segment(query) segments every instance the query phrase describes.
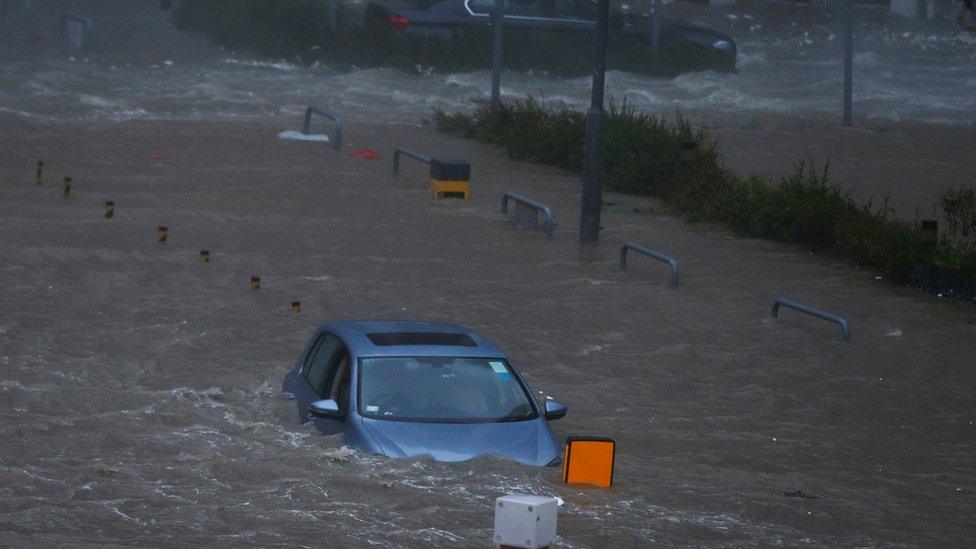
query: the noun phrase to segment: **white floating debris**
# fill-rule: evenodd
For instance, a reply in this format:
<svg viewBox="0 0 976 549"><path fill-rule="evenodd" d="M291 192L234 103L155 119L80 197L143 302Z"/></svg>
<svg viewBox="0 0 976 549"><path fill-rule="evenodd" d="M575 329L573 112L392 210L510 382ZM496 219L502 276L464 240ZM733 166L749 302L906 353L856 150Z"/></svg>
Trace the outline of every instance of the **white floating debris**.
<svg viewBox="0 0 976 549"><path fill-rule="evenodd" d="M164 60L164 65L168 66L172 66L174 65L173 61L169 60Z"/></svg>
<svg viewBox="0 0 976 549"><path fill-rule="evenodd" d="M891 337L901 337L903 334L902 330L898 328L894 328L886 333L885 335Z"/></svg>
<svg viewBox="0 0 976 549"><path fill-rule="evenodd" d="M559 500L557 498L524 494L511 494L497 498L495 506L494 536L493 542L496 547L505 546L531 549L554 546L555 541Z"/></svg>
<svg viewBox="0 0 976 549"><path fill-rule="evenodd" d="M298 131L291 130L287 131L284 131L278 134L278 137L282 139L287 139L305 141L329 142L329 137L324 134L304 134Z"/></svg>

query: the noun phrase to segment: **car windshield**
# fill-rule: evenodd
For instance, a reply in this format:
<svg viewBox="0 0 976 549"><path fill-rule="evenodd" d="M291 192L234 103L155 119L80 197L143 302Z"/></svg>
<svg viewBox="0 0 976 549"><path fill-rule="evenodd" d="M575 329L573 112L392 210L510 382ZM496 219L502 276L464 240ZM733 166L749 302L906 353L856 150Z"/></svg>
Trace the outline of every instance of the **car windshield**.
<svg viewBox="0 0 976 549"><path fill-rule="evenodd" d="M362 358L360 380L360 411L364 416L389 420L408 420L434 422L499 422L532 419L536 414L523 387L513 375L508 364L502 359L443 357Z"/></svg>

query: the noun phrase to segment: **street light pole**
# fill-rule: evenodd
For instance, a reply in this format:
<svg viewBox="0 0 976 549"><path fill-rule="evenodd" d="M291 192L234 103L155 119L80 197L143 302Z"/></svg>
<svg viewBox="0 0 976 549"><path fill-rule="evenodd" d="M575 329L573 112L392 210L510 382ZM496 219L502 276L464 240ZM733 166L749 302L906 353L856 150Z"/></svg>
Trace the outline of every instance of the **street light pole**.
<svg viewBox="0 0 976 549"><path fill-rule="evenodd" d="M606 115L603 108L604 98L608 27L609 0L599 0L597 16L594 49L595 56L591 98L591 106L586 116L586 125L580 227L580 243L594 242L599 239L604 152L603 145L604 130Z"/></svg>
<svg viewBox="0 0 976 549"><path fill-rule="evenodd" d="M853 0L846 0L845 5L845 16L844 20L845 42L844 83L844 101L843 124L846 128L852 126L852 102L853 80L853 20L854 16L853 11Z"/></svg>
<svg viewBox="0 0 976 549"><path fill-rule="evenodd" d="M491 91L491 104L493 109L498 109L500 106L500 85L501 71L503 63L503 32L504 10L504 0L495 0L495 8L493 12L493 57Z"/></svg>

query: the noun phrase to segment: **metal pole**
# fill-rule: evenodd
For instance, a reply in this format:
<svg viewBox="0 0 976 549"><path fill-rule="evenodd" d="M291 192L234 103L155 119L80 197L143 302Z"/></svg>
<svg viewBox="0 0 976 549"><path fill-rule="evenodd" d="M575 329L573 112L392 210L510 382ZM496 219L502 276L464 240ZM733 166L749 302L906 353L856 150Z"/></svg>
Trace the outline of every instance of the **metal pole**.
<svg viewBox="0 0 976 549"><path fill-rule="evenodd" d="M660 0L655 0L653 11L651 17L651 46L652 54L656 63L656 61L660 53L660 16L661 7Z"/></svg>
<svg viewBox="0 0 976 549"><path fill-rule="evenodd" d="M597 16L594 49L595 56L592 86L591 105L586 117L586 125L582 195L581 200L580 243L594 242L599 239L601 205L602 199L603 153L603 138L606 115L603 108L605 81L609 4L609 0L599 0Z"/></svg>
<svg viewBox="0 0 976 549"><path fill-rule="evenodd" d="M845 5L845 53L844 76L844 107L843 122L845 127L850 127L852 124L852 101L853 79L853 0L846 0Z"/></svg>
<svg viewBox="0 0 976 549"><path fill-rule="evenodd" d="M493 12L493 57L491 91L491 104L493 109L500 108L500 85L501 73L503 62L503 32L504 10L504 0L495 0L495 8Z"/></svg>

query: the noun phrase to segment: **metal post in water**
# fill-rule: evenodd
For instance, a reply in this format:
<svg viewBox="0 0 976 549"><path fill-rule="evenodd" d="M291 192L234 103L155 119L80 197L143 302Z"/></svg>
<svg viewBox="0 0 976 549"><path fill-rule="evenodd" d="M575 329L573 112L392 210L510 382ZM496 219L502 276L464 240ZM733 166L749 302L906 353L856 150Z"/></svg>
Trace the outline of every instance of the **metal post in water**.
<svg viewBox="0 0 976 549"><path fill-rule="evenodd" d="M845 127L850 127L852 124L852 101L853 79L853 0L846 0L845 5L845 53L844 76L844 107L843 122Z"/></svg>
<svg viewBox="0 0 976 549"><path fill-rule="evenodd" d="M491 95L491 104L493 109L500 108L500 81L503 62L503 32L504 10L504 0L495 0L495 8L493 12L493 59L492 72Z"/></svg>
<svg viewBox="0 0 976 549"><path fill-rule="evenodd" d="M605 81L609 8L609 0L599 0L597 16L594 49L594 68L592 86L591 105L586 118L586 125L582 195L581 200L580 243L594 242L599 239L601 205L602 201L603 151L603 140L606 115L603 108Z"/></svg>
<svg viewBox="0 0 976 549"><path fill-rule="evenodd" d="M660 13L661 7L660 0L655 0L650 22L651 26L650 32L650 36L652 60L656 69L659 63L660 53Z"/></svg>

